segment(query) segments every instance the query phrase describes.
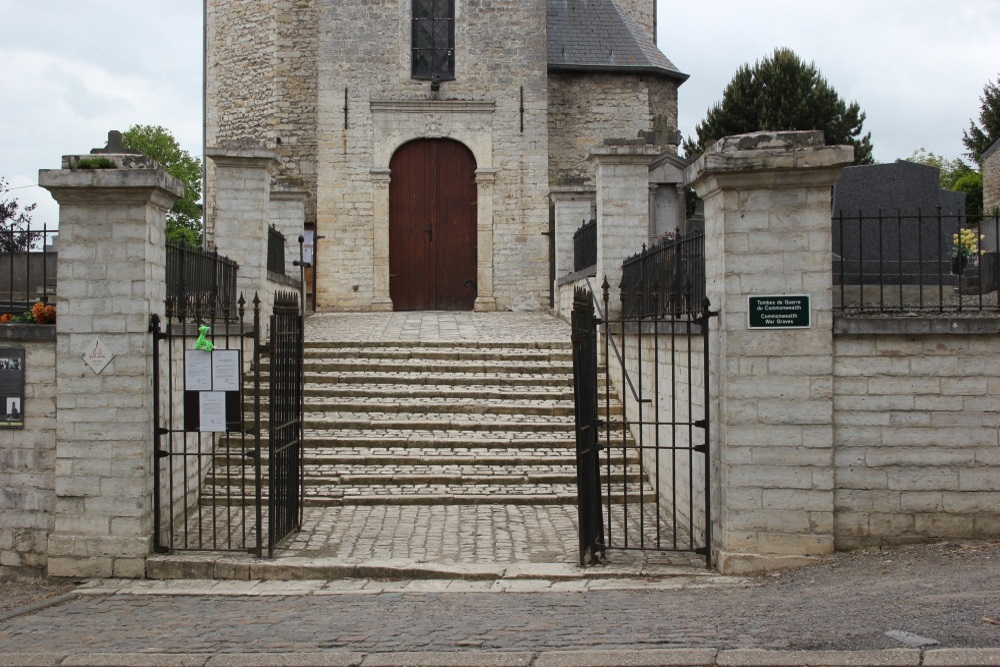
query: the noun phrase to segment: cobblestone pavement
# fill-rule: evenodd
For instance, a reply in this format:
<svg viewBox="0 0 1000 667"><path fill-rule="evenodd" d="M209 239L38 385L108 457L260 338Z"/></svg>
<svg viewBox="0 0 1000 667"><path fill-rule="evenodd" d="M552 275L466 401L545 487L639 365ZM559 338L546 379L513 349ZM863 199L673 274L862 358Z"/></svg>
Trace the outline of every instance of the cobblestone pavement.
<svg viewBox="0 0 1000 667"><path fill-rule="evenodd" d="M395 582L361 581L315 582L98 581L74 599L0 622L0 664L13 665L9 653L81 654L88 653L204 654L209 653L394 653L416 651L425 655L458 651L640 650L674 648L865 651L914 648L993 648L974 662L948 662L921 657L867 662L782 661L730 662L726 664L770 664L996 665L1000 647L1000 542L943 544L831 556L814 566L755 579L714 576L667 578L647 582L511 580L488 582L432 581ZM118 664L81 659L78 665ZM706 664L647 661L630 664ZM608 663L569 661L567 665ZM462 664L489 664L466 659Z"/></svg>

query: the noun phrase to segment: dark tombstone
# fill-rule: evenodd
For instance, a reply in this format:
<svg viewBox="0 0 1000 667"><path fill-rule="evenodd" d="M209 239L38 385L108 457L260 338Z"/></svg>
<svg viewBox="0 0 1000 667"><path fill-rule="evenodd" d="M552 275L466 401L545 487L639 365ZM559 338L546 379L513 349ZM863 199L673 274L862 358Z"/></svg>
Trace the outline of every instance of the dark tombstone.
<svg viewBox="0 0 1000 667"><path fill-rule="evenodd" d="M957 278L950 274L952 236L964 222L965 194L940 188L938 168L899 160L889 164L847 167L834 188L833 205L834 284L857 285L937 285L944 275L944 284L957 284Z"/></svg>

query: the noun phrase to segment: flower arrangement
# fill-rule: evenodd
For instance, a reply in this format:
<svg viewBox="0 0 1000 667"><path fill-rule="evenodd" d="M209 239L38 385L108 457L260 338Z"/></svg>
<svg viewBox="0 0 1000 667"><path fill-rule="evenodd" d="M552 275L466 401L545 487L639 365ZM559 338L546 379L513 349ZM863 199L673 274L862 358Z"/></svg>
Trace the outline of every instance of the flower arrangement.
<svg viewBox="0 0 1000 667"><path fill-rule="evenodd" d="M980 255L985 254L985 250L979 250L979 242L985 238L985 235L977 235L970 229L962 229L957 233L953 234L953 242L952 257L967 259L975 255Z"/></svg>
<svg viewBox="0 0 1000 667"><path fill-rule="evenodd" d="M0 315L0 324L18 324L23 323L54 324L56 321L56 307L40 302L34 305L31 310L18 314L7 313Z"/></svg>

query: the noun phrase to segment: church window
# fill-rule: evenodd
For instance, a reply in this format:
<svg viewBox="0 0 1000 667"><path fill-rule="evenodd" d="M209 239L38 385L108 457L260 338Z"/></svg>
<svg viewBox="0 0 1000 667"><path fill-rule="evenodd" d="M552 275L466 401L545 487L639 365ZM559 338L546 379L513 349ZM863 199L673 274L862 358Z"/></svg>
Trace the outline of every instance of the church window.
<svg viewBox="0 0 1000 667"><path fill-rule="evenodd" d="M412 78L436 81L454 80L455 68L454 48L455 44L455 0L412 0Z"/></svg>

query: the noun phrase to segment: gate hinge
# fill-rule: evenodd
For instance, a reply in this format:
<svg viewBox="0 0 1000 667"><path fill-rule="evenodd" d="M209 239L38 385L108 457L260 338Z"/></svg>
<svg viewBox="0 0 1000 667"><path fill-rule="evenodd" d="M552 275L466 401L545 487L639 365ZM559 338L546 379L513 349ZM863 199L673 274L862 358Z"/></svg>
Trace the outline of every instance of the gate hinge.
<svg viewBox="0 0 1000 667"><path fill-rule="evenodd" d="M707 546L694 549L694 553L698 555L708 557L710 554L710 550Z"/></svg>
<svg viewBox="0 0 1000 667"><path fill-rule="evenodd" d="M709 451L708 444L701 444L693 447L694 451L707 455Z"/></svg>
<svg viewBox="0 0 1000 667"><path fill-rule="evenodd" d="M707 427L707 420L703 419L699 420L697 420L692 424L697 428L706 429Z"/></svg>
<svg viewBox="0 0 1000 667"><path fill-rule="evenodd" d="M158 437L166 435L168 435L170 431L167 428L163 427L157 427L155 430L155 436Z"/></svg>
<svg viewBox="0 0 1000 667"><path fill-rule="evenodd" d="M168 457L170 455L169 451L164 450L160 449L155 450L155 455L157 459L160 459Z"/></svg>

